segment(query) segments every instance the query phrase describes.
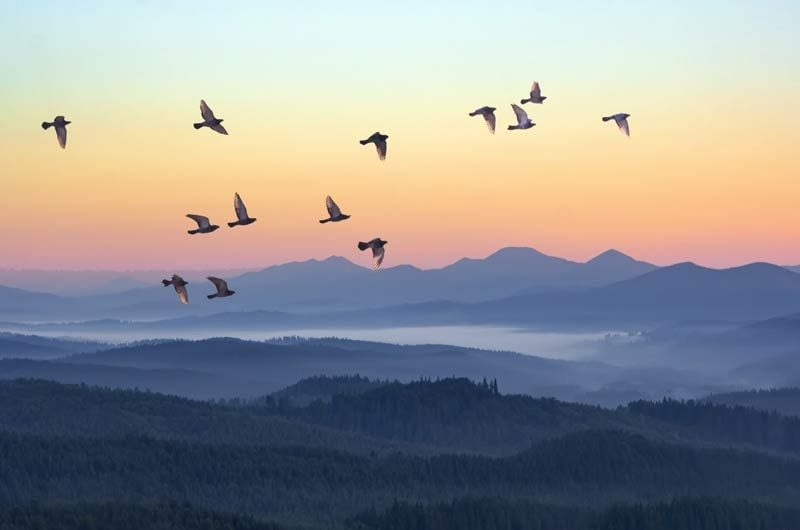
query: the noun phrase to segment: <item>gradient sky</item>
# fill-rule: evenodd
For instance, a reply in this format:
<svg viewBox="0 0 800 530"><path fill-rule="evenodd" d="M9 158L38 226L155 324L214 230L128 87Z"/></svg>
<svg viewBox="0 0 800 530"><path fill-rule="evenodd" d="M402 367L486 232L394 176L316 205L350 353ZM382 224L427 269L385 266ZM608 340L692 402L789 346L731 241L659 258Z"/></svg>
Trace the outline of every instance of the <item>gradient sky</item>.
<svg viewBox="0 0 800 530"><path fill-rule="evenodd" d="M0 24L0 181L1 268L158 268L249 267L337 254L367 264L354 243L380 235L390 241L385 265L441 266L463 256L479 257L507 244L532 246L546 253L582 260L611 247L659 264L690 260L715 267L757 261L800 264L800 31L800 1L503 2L200 2L196 1L80 2L30 0L4 2ZM219 224L233 219L232 195L241 192L257 224L190 238L188 212L206 214ZM533 79L540 80L547 103L529 108L537 127L528 131L504 131L512 116L509 104L524 97ZM229 137L192 129L202 96L225 121ZM58 149L54 133L38 126L58 113L71 120L67 150ZM388 161L379 163L373 149L356 142L378 129L390 135ZM318 225L329 193L353 219L334 225ZM480 120L466 114L482 104L498 107L498 133L491 137ZM627 139L599 117L616 112L629 112L632 137Z"/></svg>

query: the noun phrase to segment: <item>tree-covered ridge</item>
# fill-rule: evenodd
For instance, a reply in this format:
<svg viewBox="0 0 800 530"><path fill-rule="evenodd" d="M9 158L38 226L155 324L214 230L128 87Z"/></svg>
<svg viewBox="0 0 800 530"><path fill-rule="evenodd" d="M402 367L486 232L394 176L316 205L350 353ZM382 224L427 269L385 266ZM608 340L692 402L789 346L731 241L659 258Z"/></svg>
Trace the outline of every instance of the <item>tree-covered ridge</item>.
<svg viewBox="0 0 800 530"><path fill-rule="evenodd" d="M800 416L800 388L779 388L775 389L763 389L717 394L713 394L705 398L704 401L731 406L744 406L766 411L773 411L784 415L795 416Z"/></svg>
<svg viewBox="0 0 800 530"><path fill-rule="evenodd" d="M500 394L496 381L477 383L461 378L451 378L436 381L424 380L408 383L393 382L359 394L336 395L328 402L318 401L299 409L282 408L277 400L266 403L275 412L306 422L387 439L426 444L458 450L494 454L509 454L524 449L536 441L584 429L637 428L637 424L625 415L592 406L561 402L554 399Z"/></svg>
<svg viewBox="0 0 800 530"><path fill-rule="evenodd" d="M187 504L174 502L146 504L142 505L114 502L91 503L82 502L73 504L56 503L52 504L43 504L35 503L16 506L0 506L0 529L5 530L279 530L286 527L247 516L219 513L193 507Z"/></svg>
<svg viewBox="0 0 800 530"><path fill-rule="evenodd" d="M751 447L772 452L800 455L800 420L738 407L734 408L688 401L635 402L612 411L593 406L564 402L553 399L501 394L495 381L474 383L462 377L433 381L425 380L404 384L395 382L358 394L334 396L330 402L317 401L302 409L282 407L278 401L267 402L275 413L306 422L387 439L432 445L444 448L498 455L519 451L536 441L586 429L615 429L636 432L654 438L693 444Z"/></svg>
<svg viewBox="0 0 800 530"><path fill-rule="evenodd" d="M625 409L631 413L656 419L670 424L689 429L704 439L727 441L731 445L742 444L754 447L797 455L800 454L800 417L782 416L775 412L769 412L741 406L728 406L696 400L679 401L668 398L658 402L638 401L630 403Z"/></svg>
<svg viewBox="0 0 800 530"><path fill-rule="evenodd" d="M350 526L355 529L368 530L562 530L568 528L572 530L792 530L800 526L800 509L754 503L749 501L706 498L689 498L648 505L620 505L597 511L494 498L462 499L450 503L424 504L395 503L388 509L382 512L371 510L351 519Z"/></svg>
<svg viewBox="0 0 800 530"><path fill-rule="evenodd" d="M444 455L425 458L399 454L383 457L368 457L311 447L282 448L186 443L139 437L115 439L48 437L12 434L0 434L0 504L60 499L67 501L119 499L135 502L184 501L209 509L285 518L347 516L372 507L389 506L394 499L409 501L448 500L466 496L496 496L545 500L566 504L605 504L622 501L646 501L692 495L757 498L787 505L800 504L800 462L750 452L716 449L696 449L654 442L637 435L608 431L588 431L540 443L517 456L498 458L463 455Z"/></svg>
<svg viewBox="0 0 800 530"><path fill-rule="evenodd" d="M336 395L356 395L383 386L386 382L371 379L358 375L350 376L314 376L302 379L296 383L262 398L250 399L250 404L260 404L270 407L276 406L280 408L291 407L301 407L306 406L318 400L328 402Z"/></svg>
<svg viewBox="0 0 800 530"><path fill-rule="evenodd" d="M264 415L250 409L222 405L161 394L128 390L114 390L82 385L68 385L38 380L0 381L0 427L3 431L48 435L67 435L116 437L133 434L168 439L214 443L278 446L306 445L346 450L358 453L391 452L399 449L416 452L415 448L307 424L274 415Z"/></svg>

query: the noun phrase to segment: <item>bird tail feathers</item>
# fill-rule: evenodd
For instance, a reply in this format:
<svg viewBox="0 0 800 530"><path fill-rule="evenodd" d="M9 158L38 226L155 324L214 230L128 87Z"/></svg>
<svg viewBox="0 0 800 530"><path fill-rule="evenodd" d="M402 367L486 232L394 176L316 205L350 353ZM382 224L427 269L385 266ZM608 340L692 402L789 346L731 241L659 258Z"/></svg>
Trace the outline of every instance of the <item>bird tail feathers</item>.
<svg viewBox="0 0 800 530"><path fill-rule="evenodd" d="M233 227L238 225L240 223L237 221L235 222L228 222L227 225L232 228Z"/></svg>
<svg viewBox="0 0 800 530"><path fill-rule="evenodd" d="M322 219L324 220L319 220L320 225L321 224L327 223L331 220L329 219Z"/></svg>
<svg viewBox="0 0 800 530"><path fill-rule="evenodd" d="M609 121L613 119L613 117L609 116L601 118L603 122L605 122Z"/></svg>
<svg viewBox="0 0 800 530"><path fill-rule="evenodd" d="M367 249L368 247L369 249L369 244L364 242L359 242L358 245L358 249L362 251Z"/></svg>
<svg viewBox="0 0 800 530"><path fill-rule="evenodd" d="M193 235L198 233L201 231L198 229L194 229L192 230L187 230L188 234Z"/></svg>
<svg viewBox="0 0 800 530"><path fill-rule="evenodd" d="M532 101L532 99L523 99L519 101L521 102L519 103L524 104Z"/></svg>
<svg viewBox="0 0 800 530"><path fill-rule="evenodd" d="M515 125L509 125L508 128L508 130L515 130L519 129L519 126Z"/></svg>
<svg viewBox="0 0 800 530"><path fill-rule="evenodd" d="M476 112L471 112L470 111L469 116L473 116L473 117L478 115L478 113Z"/></svg>
<svg viewBox="0 0 800 530"><path fill-rule="evenodd" d="M164 279L162 282L163 286L166 287L172 284L172 281Z"/></svg>
<svg viewBox="0 0 800 530"><path fill-rule="evenodd" d="M46 130L52 126L54 125L51 123L46 122L42 122L42 124L41 125L44 130Z"/></svg>
<svg viewBox="0 0 800 530"><path fill-rule="evenodd" d="M208 300L209 299L213 299L217 297L219 295L215 294L210 294L212 295L207 295Z"/></svg>
<svg viewBox="0 0 800 530"><path fill-rule="evenodd" d="M369 141L367 140L361 140L358 142L362 145L365 145L369 143Z"/></svg>
<svg viewBox="0 0 800 530"><path fill-rule="evenodd" d="M196 129L198 129L202 128L204 124L202 123L194 123L193 126Z"/></svg>

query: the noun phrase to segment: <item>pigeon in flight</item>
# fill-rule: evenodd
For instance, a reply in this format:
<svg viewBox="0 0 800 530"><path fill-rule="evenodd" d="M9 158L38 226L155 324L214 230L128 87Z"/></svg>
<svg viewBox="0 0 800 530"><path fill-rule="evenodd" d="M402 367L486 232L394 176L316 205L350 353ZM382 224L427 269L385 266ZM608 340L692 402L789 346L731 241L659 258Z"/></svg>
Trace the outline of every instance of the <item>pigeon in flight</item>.
<svg viewBox="0 0 800 530"><path fill-rule="evenodd" d="M385 251L384 246L389 242L379 239L381 238L375 238L368 242L359 242L358 245L359 250L363 251L369 248L372 249L373 258L375 259L374 268L376 270L380 268L385 255Z"/></svg>
<svg viewBox="0 0 800 530"><path fill-rule="evenodd" d="M59 144L62 149L66 147L67 137L67 131L66 126L72 122L65 120L64 116L56 116L53 122L43 122L41 125L45 131L51 127L55 127L57 138Z"/></svg>
<svg viewBox="0 0 800 530"><path fill-rule="evenodd" d="M515 104L511 104L512 107L517 119L518 123L517 125L509 125L507 130L519 130L532 128L535 124L530 119L525 111L520 107Z"/></svg>
<svg viewBox="0 0 800 530"><path fill-rule="evenodd" d="M386 141L389 137L379 132L374 132L371 136L364 140L360 140L360 145L366 145L369 143L374 143L380 160L385 160L387 152L387 145Z"/></svg>
<svg viewBox="0 0 800 530"><path fill-rule="evenodd" d="M337 222L345 220L351 217L348 215L342 214L340 208L330 196L326 196L326 208L329 214L329 218L320 220L318 221L322 224L329 222Z"/></svg>
<svg viewBox="0 0 800 530"><path fill-rule="evenodd" d="M203 122L195 123L193 125L195 129L199 129L203 127L207 127L223 135L228 135L228 131L220 124L225 120L216 118L212 110L208 106L205 101L201 99L200 106L201 115Z"/></svg>
<svg viewBox="0 0 800 530"><path fill-rule="evenodd" d="M541 96L541 91L539 83L536 81L534 81L531 88L530 93L530 97L527 99L522 99L521 104L529 103L540 104L544 102L548 98L545 96Z"/></svg>
<svg viewBox="0 0 800 530"><path fill-rule="evenodd" d="M611 120L615 120L614 121L622 133L623 133L627 136L630 136L630 132L629 125L627 119L631 115L624 113L619 113L609 116L603 117L601 121L606 122Z"/></svg>
<svg viewBox="0 0 800 530"><path fill-rule="evenodd" d="M216 288L217 292L213 294L207 296L208 299L218 298L232 296L236 291L229 290L226 281L222 279L214 277L207 277L207 279L213 283Z"/></svg>
<svg viewBox="0 0 800 530"><path fill-rule="evenodd" d="M469 112L469 116L481 116L483 117L490 132L493 134L495 133L496 122L496 118L494 113L497 108L486 106L484 106L470 113Z"/></svg>
<svg viewBox="0 0 800 530"><path fill-rule="evenodd" d="M189 284L179 276L173 273L171 280L162 279L162 284L166 287L172 284L178 296L179 300L182 304L189 304L188 296L188 292L185 286Z"/></svg>
<svg viewBox="0 0 800 530"><path fill-rule="evenodd" d="M257 220L248 216L247 209L238 193L235 193L234 204L235 212L237 216L237 221L227 223L229 227L242 226L249 225Z"/></svg>
<svg viewBox="0 0 800 530"><path fill-rule="evenodd" d="M212 225L207 217L199 215L193 214L188 214L185 216L193 220L198 224L198 228L193 230L189 230L188 233L192 235L199 233L203 234L212 232L218 229L220 227L217 225Z"/></svg>

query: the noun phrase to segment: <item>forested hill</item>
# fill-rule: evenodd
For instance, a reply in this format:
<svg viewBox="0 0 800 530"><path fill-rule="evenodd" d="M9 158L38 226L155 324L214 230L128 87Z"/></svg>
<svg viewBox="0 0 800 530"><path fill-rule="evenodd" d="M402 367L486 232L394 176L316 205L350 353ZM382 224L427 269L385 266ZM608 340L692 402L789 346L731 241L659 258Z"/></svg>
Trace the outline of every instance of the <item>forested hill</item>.
<svg viewBox="0 0 800 530"><path fill-rule="evenodd" d="M784 530L796 528L800 519L800 509L774 506L749 502L706 498L677 500L649 505L619 505L602 510L577 509L527 502L490 498L486 499L466 499L448 503L439 503L430 505L397 503L382 513L371 511L351 520L351 527L363 530L399 530L424 529L451 530L507 530L512 529L561 530L567 528L574 530Z"/></svg>
<svg viewBox="0 0 800 530"><path fill-rule="evenodd" d="M302 379L296 383L267 396L251 400L251 404L263 404L268 406L291 407L299 407L306 406L318 400L327 402L337 395L356 395L381 386L387 383L357 375L351 376L314 376Z"/></svg>
<svg viewBox="0 0 800 530"><path fill-rule="evenodd" d="M282 446L299 445L332 448L367 454L399 451L430 453L421 447L410 447L402 443L389 442L309 424L271 414L265 415L249 409L233 407L161 394L128 390L115 390L79 385L70 385L38 380L0 381L0 431L48 435L116 437L132 434L212 444L238 444L268 446Z"/></svg>
<svg viewBox="0 0 800 530"><path fill-rule="evenodd" d="M733 450L697 449L653 442L639 436L617 432L589 431L542 443L516 456L496 459L464 455L445 455L426 458L398 454L384 457L368 457L315 448L276 448L172 442L141 437L114 439L47 437L0 433L3 472L0 476L0 504L53 500L86 501L121 499L131 502L185 501L207 509L237 512L286 520L306 517L317 522L327 517L349 517L368 509L388 507L395 499L409 501L447 501L462 497L534 498L561 504L601 506L624 501L645 501L704 495L732 498L756 498L788 506L800 506L800 490L797 486L800 462Z"/></svg>
<svg viewBox="0 0 800 530"><path fill-rule="evenodd" d="M732 406L744 406L767 411L773 411L784 415L795 416L800 416L800 388L780 388L776 389L753 390L709 395L704 401Z"/></svg>
<svg viewBox="0 0 800 530"><path fill-rule="evenodd" d="M30 503L12 507L0 506L0 528L4 530L282 530L283 526L248 516L214 512L190 506L186 503L167 502L136 504L113 502L90 503L86 502L68 503L59 502L50 504Z"/></svg>
<svg viewBox="0 0 800 530"><path fill-rule="evenodd" d="M457 452L510 455L528 448L534 442L584 430L621 430L644 435L652 439L694 445L748 448L794 456L800 455L800 419L752 409L689 401L636 402L616 410L519 395L501 395L495 382L474 383L464 379L377 384L358 378L342 378L334 381L312 380L301 385L314 394L332 385L350 392L318 400L305 407L293 406L283 394L251 402L210 403L154 393L105 389L32 380L0 381L0 430L22 433L114 437L132 434L194 442L275 446L303 446L332 448L359 454L383 454L395 451L417 454ZM306 396L304 389L293 396Z"/></svg>
<svg viewBox="0 0 800 530"><path fill-rule="evenodd" d="M303 408L281 408L279 401L266 402L273 410L287 417L310 423L386 439L425 444L449 449L496 454L509 454L523 449L535 441L585 429L615 429L637 432L653 438L686 443L746 447L800 456L800 418L790 418L742 407L730 407L694 401L635 402L612 411L591 406L520 395L502 395L496 382L473 383L465 379L445 379L438 381L420 381L406 384L390 383L362 393L334 396L330 402L319 401Z"/></svg>

